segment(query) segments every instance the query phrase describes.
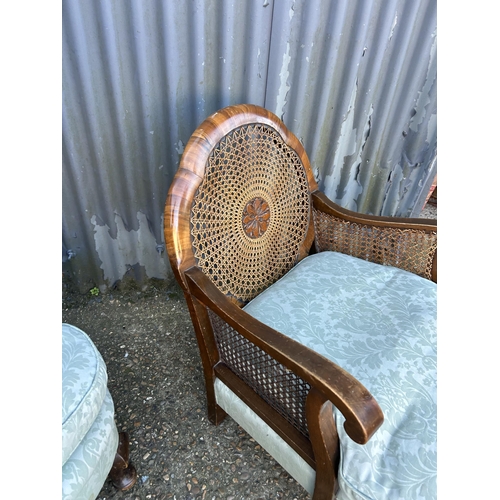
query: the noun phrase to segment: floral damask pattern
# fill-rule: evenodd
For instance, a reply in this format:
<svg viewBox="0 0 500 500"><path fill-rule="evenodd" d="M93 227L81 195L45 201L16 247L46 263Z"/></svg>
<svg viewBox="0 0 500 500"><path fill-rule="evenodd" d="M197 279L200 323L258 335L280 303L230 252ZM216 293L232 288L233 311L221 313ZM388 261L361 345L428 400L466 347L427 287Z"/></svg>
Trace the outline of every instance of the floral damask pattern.
<svg viewBox="0 0 500 500"><path fill-rule="evenodd" d="M337 409L335 414L341 447L341 456L338 499L433 500L436 496L436 286L433 282L396 268L375 264L336 252L323 252L305 259L281 279L247 305L245 310L263 322L327 357L351 373L372 393L384 412L384 423L366 445L358 445L349 438L343 427L344 417Z"/></svg>
<svg viewBox="0 0 500 500"><path fill-rule="evenodd" d="M94 500L101 490L112 467L118 446L119 437L117 428L114 419L114 405L110 394L107 390L100 412L81 442L63 466L62 471L62 500Z"/></svg>
<svg viewBox="0 0 500 500"><path fill-rule="evenodd" d="M82 331L72 325L62 324L62 463L64 463L81 441L99 413L105 397L107 384L107 374L105 364L100 354L88 336Z"/></svg>
<svg viewBox="0 0 500 500"><path fill-rule="evenodd" d="M62 499L67 500L81 499L88 500L96 498L104 483L112 466L118 445L118 433L114 418L114 405L107 387L107 375L105 363L94 344L83 331L69 324L62 324L62 331Z"/></svg>

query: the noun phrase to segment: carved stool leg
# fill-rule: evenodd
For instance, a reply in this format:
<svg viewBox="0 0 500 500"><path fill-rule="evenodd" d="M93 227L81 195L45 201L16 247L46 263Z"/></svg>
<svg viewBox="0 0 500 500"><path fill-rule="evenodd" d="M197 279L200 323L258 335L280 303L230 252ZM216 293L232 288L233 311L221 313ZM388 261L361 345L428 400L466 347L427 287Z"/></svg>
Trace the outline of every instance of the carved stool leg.
<svg viewBox="0 0 500 500"><path fill-rule="evenodd" d="M112 468L108 476L111 480L114 486L121 491L125 491L128 490L134 486L137 480L137 473L135 468L132 463L129 462L129 440L126 432L119 432L119 441L118 448Z"/></svg>

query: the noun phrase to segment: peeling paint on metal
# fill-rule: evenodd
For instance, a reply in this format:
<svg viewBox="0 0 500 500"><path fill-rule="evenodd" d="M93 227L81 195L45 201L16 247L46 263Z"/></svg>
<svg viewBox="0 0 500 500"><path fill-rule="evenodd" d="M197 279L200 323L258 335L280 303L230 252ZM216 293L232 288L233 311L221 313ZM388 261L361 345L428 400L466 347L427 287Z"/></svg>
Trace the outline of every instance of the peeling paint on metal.
<svg viewBox="0 0 500 500"><path fill-rule="evenodd" d="M422 123L425 117L427 105L432 101L429 95L434 84L437 76L436 51L436 37L434 32L433 37L434 41L432 45L425 81L422 91L419 92L417 101L415 107L415 113L410 121L409 128L415 132L418 130L418 126Z"/></svg>
<svg viewBox="0 0 500 500"><path fill-rule="evenodd" d="M392 39L396 25L397 25L398 19L397 11L396 11L393 23L391 27L391 29L389 39L390 40Z"/></svg>
<svg viewBox="0 0 500 500"><path fill-rule="evenodd" d="M356 99L357 91L358 87L357 82L352 91L350 100L341 129L339 137L337 141L337 146L334 157L332 173L326 176L324 180L325 190L333 191L335 187L340 186L340 179L344 166L344 159L349 156L353 155L356 151L356 143L357 139L356 134L357 130L354 126L354 114L353 110ZM345 192L341 192L337 189L335 200L338 203L343 197Z"/></svg>
<svg viewBox="0 0 500 500"><path fill-rule="evenodd" d="M103 272L104 278L110 286L124 277L130 267L137 265L144 266L148 277L153 278L165 279L167 275L166 263L157 248L158 244L151 230L145 214L138 211L137 218L139 225L138 230L128 231L121 216L115 212L115 221L117 233L116 239L111 236L109 225L98 225L96 215L92 216L91 220L94 230L95 249L101 261L100 267Z"/></svg>
<svg viewBox="0 0 500 500"><path fill-rule="evenodd" d="M289 72L288 67L291 60L290 51L290 43L287 43L287 49L283 56L283 60L281 70L279 75L280 81L279 93L277 97L277 102L275 112L276 115L283 119L284 107L287 101L286 100L287 95L290 89L290 85L288 83Z"/></svg>
<svg viewBox="0 0 500 500"><path fill-rule="evenodd" d="M347 208L378 215L417 216L437 170L436 105L436 0L342 0L235 2L231 0L208 0L192 2L95 2L76 0L63 4L63 265L86 286L91 282L99 287L105 275L115 280L124 271L110 271L120 263L138 262L133 275L146 276L158 263L157 243L164 237L160 219L166 194L190 135L207 116L225 106L245 102L261 105L276 113L303 143L323 192ZM138 232L146 234L146 223L138 221L138 213L148 214L150 243L136 256ZM95 251L95 233L99 233L99 256ZM88 218L96 214L96 231ZM116 220L115 212L120 214L123 227Z"/></svg>
<svg viewBox="0 0 500 500"><path fill-rule="evenodd" d="M362 141L358 149L356 158L351 163L351 165L356 167L350 169L350 175L344 195L339 201L342 206L350 210L357 211L357 204L356 200L363 191L363 186L359 178L359 176L363 160L363 151L370 134L371 128L371 121L374 109L372 104L369 113L367 114L363 129L362 137Z"/></svg>
<svg viewBox="0 0 500 500"><path fill-rule="evenodd" d="M436 113L432 113L429 118L429 123L427 129L426 142L430 144L435 138L436 131L437 127L437 115Z"/></svg>
<svg viewBox="0 0 500 500"><path fill-rule="evenodd" d="M290 50L292 46L289 39L286 44L286 50L283 54L282 62L279 77L279 87L276 102L275 114L283 120L284 118L285 106L287 102L287 97L291 87L289 80L290 73L289 68L291 60ZM293 1L288 11L288 18L290 29L295 12L294 2Z"/></svg>
<svg viewBox="0 0 500 500"><path fill-rule="evenodd" d="M179 140L176 147L177 153L180 155L182 155L184 151L184 145L182 141L180 140Z"/></svg>

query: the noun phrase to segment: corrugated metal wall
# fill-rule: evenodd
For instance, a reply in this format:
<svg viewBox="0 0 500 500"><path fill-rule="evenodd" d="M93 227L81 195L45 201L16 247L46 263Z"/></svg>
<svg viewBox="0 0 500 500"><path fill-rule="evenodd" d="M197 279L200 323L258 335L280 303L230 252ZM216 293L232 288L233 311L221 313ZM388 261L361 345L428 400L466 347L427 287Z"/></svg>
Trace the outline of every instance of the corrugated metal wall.
<svg viewBox="0 0 500 500"><path fill-rule="evenodd" d="M254 103L274 111L303 142L321 187L329 197L346 208L376 215L418 216L436 172L436 0L429 0L102 0L63 0L63 266L83 292L94 286L108 286L129 275L137 279L166 277L171 272L163 248L162 219L164 201L184 147L194 129L209 115L228 104Z"/></svg>

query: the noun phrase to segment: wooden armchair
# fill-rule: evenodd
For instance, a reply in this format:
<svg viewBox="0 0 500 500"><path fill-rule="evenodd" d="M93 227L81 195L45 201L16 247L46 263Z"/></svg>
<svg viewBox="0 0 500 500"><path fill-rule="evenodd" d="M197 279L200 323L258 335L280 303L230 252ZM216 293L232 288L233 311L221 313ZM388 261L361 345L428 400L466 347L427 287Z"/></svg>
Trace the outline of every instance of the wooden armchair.
<svg viewBox="0 0 500 500"><path fill-rule="evenodd" d="M228 414L249 432L316 500L338 498L434 498L436 494L436 342L435 338L436 268L436 221L368 216L340 208L319 191L306 152L299 141L275 115L256 105L241 105L224 108L204 121L189 140L166 201L164 223L168 253L173 272L183 288L198 340L205 377L209 418L217 426Z"/></svg>

